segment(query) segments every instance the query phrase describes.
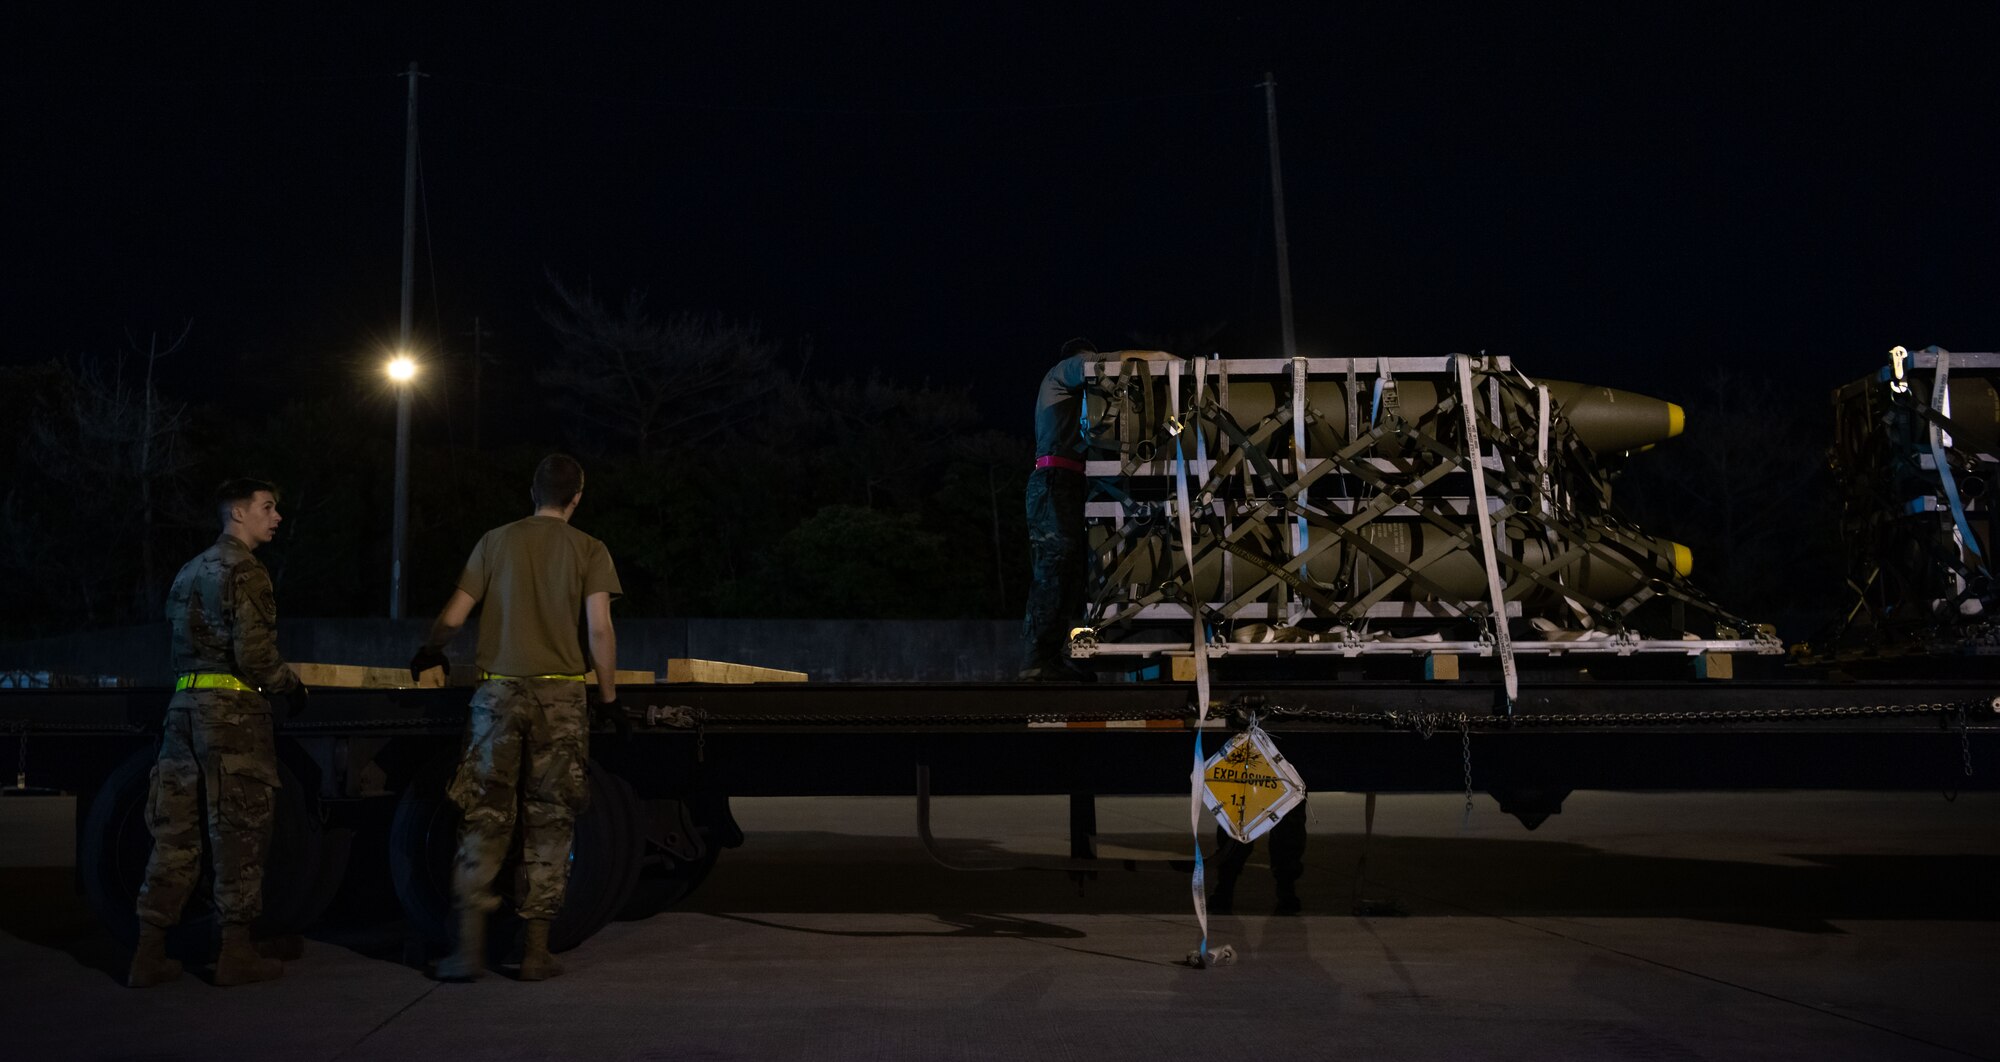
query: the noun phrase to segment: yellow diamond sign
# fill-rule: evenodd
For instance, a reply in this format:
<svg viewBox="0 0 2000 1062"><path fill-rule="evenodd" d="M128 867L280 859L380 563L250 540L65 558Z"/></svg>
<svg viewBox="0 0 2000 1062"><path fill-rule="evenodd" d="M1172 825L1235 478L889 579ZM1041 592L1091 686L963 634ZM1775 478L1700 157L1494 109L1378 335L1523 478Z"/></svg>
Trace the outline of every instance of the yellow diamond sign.
<svg viewBox="0 0 2000 1062"><path fill-rule="evenodd" d="M1250 842L1271 828L1306 797L1306 788L1297 772L1278 751L1270 737L1253 723L1249 729L1233 738L1202 766L1203 802L1222 828L1239 841Z"/></svg>

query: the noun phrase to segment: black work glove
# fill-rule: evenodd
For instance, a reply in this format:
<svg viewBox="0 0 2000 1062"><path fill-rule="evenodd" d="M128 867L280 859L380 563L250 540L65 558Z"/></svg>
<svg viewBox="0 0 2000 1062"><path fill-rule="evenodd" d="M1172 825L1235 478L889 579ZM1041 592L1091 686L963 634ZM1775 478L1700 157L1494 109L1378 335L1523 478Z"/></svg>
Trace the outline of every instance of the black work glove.
<svg viewBox="0 0 2000 1062"><path fill-rule="evenodd" d="M410 660L409 667L413 682L420 682L422 673L433 668L443 668L448 679L450 671L450 664L441 647L427 644L420 647Z"/></svg>
<svg viewBox="0 0 2000 1062"><path fill-rule="evenodd" d="M297 684L290 690L281 695L285 699L287 719L293 719L306 713L309 702L309 688L302 682Z"/></svg>
<svg viewBox="0 0 2000 1062"><path fill-rule="evenodd" d="M620 739L630 738L633 733L633 726L622 705L615 699L609 702L599 701L592 701L592 712L595 719L600 725L607 724L612 727Z"/></svg>

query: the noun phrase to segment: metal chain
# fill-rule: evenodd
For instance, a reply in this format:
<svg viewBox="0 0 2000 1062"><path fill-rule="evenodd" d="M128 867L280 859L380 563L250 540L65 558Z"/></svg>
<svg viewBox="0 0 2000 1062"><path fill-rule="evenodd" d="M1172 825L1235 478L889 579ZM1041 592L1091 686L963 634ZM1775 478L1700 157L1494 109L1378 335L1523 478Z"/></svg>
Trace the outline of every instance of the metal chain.
<svg viewBox="0 0 2000 1062"><path fill-rule="evenodd" d="M1972 777L1974 773L1972 762L1967 729L1967 716L1965 704L1960 704L1958 708L1957 717L1958 730L1960 739L1963 773L1965 777Z"/></svg>
<svg viewBox="0 0 2000 1062"><path fill-rule="evenodd" d="M1943 714L1986 704L1982 702L1927 702L1907 704L1850 705L1797 708L1740 709L1637 713L1521 714L1470 719L1468 724L1487 729L1510 729L1527 726L1602 726L1842 718ZM1410 726L1421 736L1428 736L1440 722L1455 721L1455 717L1434 713L1415 713L1390 710L1369 712L1308 709L1281 709L1282 714L1305 721Z"/></svg>
<svg viewBox="0 0 2000 1062"><path fill-rule="evenodd" d="M1469 822L1473 809L1473 792L1469 720L1467 714L1459 713L1458 719L1461 742L1464 794L1465 799L1462 826Z"/></svg>

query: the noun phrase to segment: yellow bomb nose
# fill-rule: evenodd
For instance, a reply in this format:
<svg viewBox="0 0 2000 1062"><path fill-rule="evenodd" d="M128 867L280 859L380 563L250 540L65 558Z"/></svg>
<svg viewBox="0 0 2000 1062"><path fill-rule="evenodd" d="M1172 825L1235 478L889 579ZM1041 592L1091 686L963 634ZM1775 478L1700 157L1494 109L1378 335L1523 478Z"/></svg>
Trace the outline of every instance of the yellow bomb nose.
<svg viewBox="0 0 2000 1062"><path fill-rule="evenodd" d="M1671 543L1674 570L1678 576L1686 577L1691 574L1693 566L1692 551L1687 547L1678 543ZM1677 414L1680 408L1676 406L1675 410ZM1675 422L1678 426L1678 417Z"/></svg>

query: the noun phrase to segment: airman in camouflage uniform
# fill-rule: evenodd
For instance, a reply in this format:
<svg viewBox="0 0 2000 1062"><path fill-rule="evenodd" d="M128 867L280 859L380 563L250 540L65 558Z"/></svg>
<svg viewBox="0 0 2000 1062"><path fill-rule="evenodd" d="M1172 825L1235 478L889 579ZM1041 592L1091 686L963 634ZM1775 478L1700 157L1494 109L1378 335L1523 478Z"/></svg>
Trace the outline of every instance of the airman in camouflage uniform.
<svg viewBox="0 0 2000 1062"><path fill-rule="evenodd" d="M141 988L174 978L180 965L164 957L164 931L178 922L200 873L204 821L214 869L213 902L223 930L215 974L216 984L235 985L279 977L283 964L256 954L247 927L262 911L263 870L279 783L269 695L287 694L299 699L305 693L276 648L276 610L270 576L251 551L270 540L281 520L270 484L235 479L218 490L217 503L226 529L215 543L180 569L167 599L177 689L166 711L158 758L150 778L146 818L155 842L136 906L142 932L127 983Z"/></svg>
<svg viewBox="0 0 2000 1062"><path fill-rule="evenodd" d="M577 636L579 613L589 629L588 659L600 689L599 708L621 719L615 684L615 641L608 608L621 589L610 556L601 542L568 524L584 488L582 468L566 455L549 455L536 469L533 484L534 515L489 531L472 551L455 590L411 664L412 675L447 664L443 649L480 605L478 664L484 680L473 697L465 749L448 794L465 813L454 877L454 902L459 914L457 949L436 967L440 980L472 980L483 972L485 917L499 905L491 885L508 852L517 816L522 823L524 889L518 907L527 932L519 978L540 981L563 971L549 951L549 925L563 907L575 817L585 807L589 725L584 648Z"/></svg>

